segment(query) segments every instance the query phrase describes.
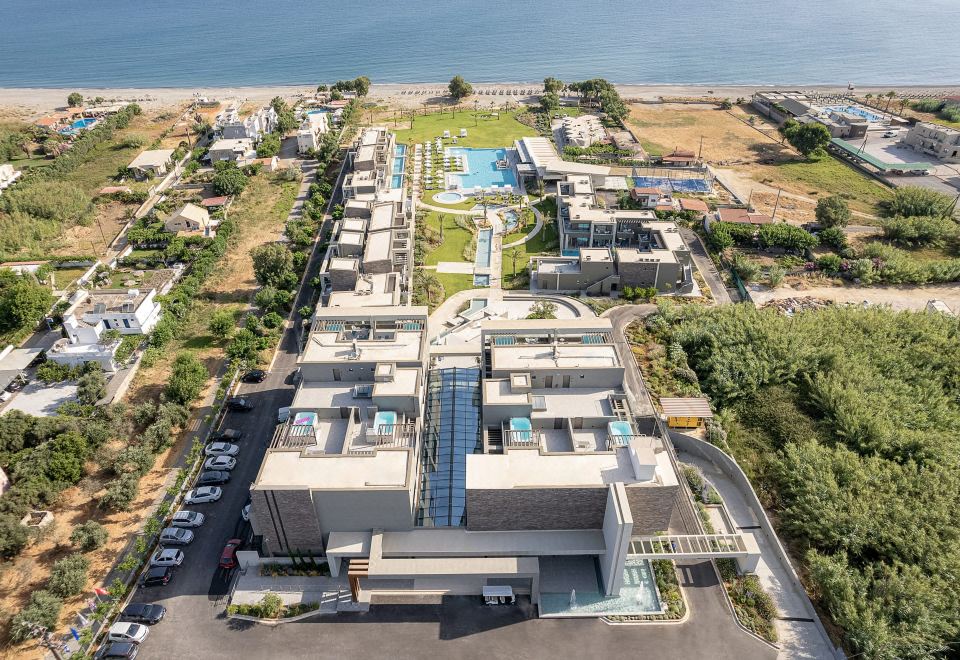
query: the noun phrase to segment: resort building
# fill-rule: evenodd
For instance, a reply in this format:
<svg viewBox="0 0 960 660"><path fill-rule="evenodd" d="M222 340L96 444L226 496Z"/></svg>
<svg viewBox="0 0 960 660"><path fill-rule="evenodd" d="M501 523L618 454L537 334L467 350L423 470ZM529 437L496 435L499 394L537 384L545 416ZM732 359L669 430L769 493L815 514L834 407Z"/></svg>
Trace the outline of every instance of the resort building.
<svg viewBox="0 0 960 660"><path fill-rule="evenodd" d="M46 353L47 359L55 363L72 367L81 366L88 363L98 363L105 372L113 372L117 370L115 355L121 344L120 339L106 340L102 337L107 328L102 321L90 324L72 315L64 318L63 331L66 336L56 341Z"/></svg>
<svg viewBox="0 0 960 660"><path fill-rule="evenodd" d="M122 290L118 289L78 290L71 299L71 305L63 314L65 326L68 323L77 326L82 322L92 327L101 322L105 330L116 329L122 334L145 334L150 332L159 320L162 312L160 303L155 300L157 288L142 291L137 289Z"/></svg>
<svg viewBox="0 0 960 660"><path fill-rule="evenodd" d="M205 208L189 203L172 214L163 222L165 231L182 235L197 235L211 237L215 236L215 227L218 223L211 220L209 213Z"/></svg>
<svg viewBox="0 0 960 660"><path fill-rule="evenodd" d="M251 158L255 155L253 140L246 138L239 138L237 139L220 139L214 142L209 148L208 155L211 164L221 161L231 161L235 162Z"/></svg>
<svg viewBox="0 0 960 660"><path fill-rule="evenodd" d="M920 122L911 127L901 141L905 144L922 153L950 163L960 163L960 130L934 123Z"/></svg>
<svg viewBox="0 0 960 660"><path fill-rule="evenodd" d="M22 175L21 171L17 170L10 164L0 164L0 195L2 191L14 184Z"/></svg>
<svg viewBox="0 0 960 660"><path fill-rule="evenodd" d="M571 175L580 175L589 178L592 184L598 186L603 184L611 171L610 167L562 160L551 139L540 137L525 137L515 142L514 146L519 159L516 169L522 188L526 179L537 181L552 182L560 181Z"/></svg>
<svg viewBox="0 0 960 660"><path fill-rule="evenodd" d="M808 113L814 106L813 101L804 93L797 91L765 91L754 93L751 100L751 105L759 112L780 124L790 118L799 117Z"/></svg>
<svg viewBox="0 0 960 660"><path fill-rule="evenodd" d="M351 170L344 180L342 188L344 199L357 198L372 199L379 193L389 191L392 185L392 169L396 148L395 135L383 127L365 128L357 141L348 152L347 163Z"/></svg>
<svg viewBox="0 0 960 660"><path fill-rule="evenodd" d="M565 117L557 122L562 140L562 146L589 147L606 139L606 131L598 116L588 114L575 117Z"/></svg>
<svg viewBox="0 0 960 660"><path fill-rule="evenodd" d="M141 180L146 178L159 177L165 176L169 169L173 156L174 150L170 149L161 149L157 150L147 150L138 155L127 167L133 174L136 179Z"/></svg>
<svg viewBox="0 0 960 660"><path fill-rule="evenodd" d="M265 106L241 119L238 108L234 107L229 108L217 117L217 128L221 137L228 140L243 139L248 139L256 143L266 134L274 131L279 117L272 106Z"/></svg>
<svg viewBox="0 0 960 660"><path fill-rule="evenodd" d="M327 112L313 112L308 114L304 117L297 134L298 153L302 154L319 147L321 136L330 130Z"/></svg>

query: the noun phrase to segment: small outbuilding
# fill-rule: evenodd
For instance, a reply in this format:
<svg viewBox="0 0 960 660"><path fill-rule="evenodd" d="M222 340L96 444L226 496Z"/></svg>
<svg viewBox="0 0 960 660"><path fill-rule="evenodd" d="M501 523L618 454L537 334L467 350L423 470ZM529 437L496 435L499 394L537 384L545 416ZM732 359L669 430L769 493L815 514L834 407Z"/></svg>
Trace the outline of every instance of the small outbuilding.
<svg viewBox="0 0 960 660"><path fill-rule="evenodd" d="M708 419L712 419L713 415L708 399L700 397L692 397L688 398L663 398L659 400L663 414L666 418L669 428L692 429L700 427Z"/></svg>

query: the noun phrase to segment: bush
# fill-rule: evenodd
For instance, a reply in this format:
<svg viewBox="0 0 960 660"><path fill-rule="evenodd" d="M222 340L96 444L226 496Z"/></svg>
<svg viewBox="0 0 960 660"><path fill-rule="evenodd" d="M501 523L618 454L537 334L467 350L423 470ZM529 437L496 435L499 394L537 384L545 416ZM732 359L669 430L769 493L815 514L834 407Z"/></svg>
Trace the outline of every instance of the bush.
<svg viewBox="0 0 960 660"><path fill-rule="evenodd" d="M141 475L146 474L154 464L154 455L149 446L142 444L130 445L124 448L119 452L114 460L112 468L117 475L120 475L131 472Z"/></svg>
<svg viewBox="0 0 960 660"><path fill-rule="evenodd" d="M843 262L842 258L838 255L834 254L828 254L820 257L815 261L817 268L831 274L839 273Z"/></svg>
<svg viewBox="0 0 960 660"><path fill-rule="evenodd" d="M957 234L957 224L952 220L943 216L924 216L904 217L898 216L883 221L882 227L885 237L894 242L907 246L942 246L948 238Z"/></svg>
<svg viewBox="0 0 960 660"><path fill-rule="evenodd" d="M819 232L818 237L821 243L839 252L843 250L847 247L847 240L846 235L841 228L835 226L826 228Z"/></svg>
<svg viewBox="0 0 960 660"><path fill-rule="evenodd" d="M284 317L275 312L266 313L261 320L264 326L269 329L275 329L280 327L284 321Z"/></svg>
<svg viewBox="0 0 960 660"><path fill-rule="evenodd" d="M880 210L888 217L901 216L905 217L922 216L944 216L948 215L953 204L952 198L936 191L925 188L910 186L894 189L892 198L879 202Z"/></svg>
<svg viewBox="0 0 960 660"><path fill-rule="evenodd" d="M62 607L62 600L48 590L36 590L31 595L29 604L12 618L9 635L12 641L21 642L37 636L33 629L36 625L51 631L55 629Z"/></svg>
<svg viewBox="0 0 960 660"><path fill-rule="evenodd" d="M107 483L107 489L104 495L100 498L99 502L100 506L117 511L126 511L137 497L139 490L139 476L134 473L127 473Z"/></svg>
<svg viewBox="0 0 960 660"><path fill-rule="evenodd" d="M86 583L90 562L87 558L77 552L58 561L53 565L50 577L47 583L48 589L54 594L63 598L67 598L82 593Z"/></svg>
<svg viewBox="0 0 960 660"><path fill-rule="evenodd" d="M818 200L815 212L817 222L824 227L845 227L849 222L851 217L851 213L848 205L846 199L838 195L832 195Z"/></svg>
<svg viewBox="0 0 960 660"><path fill-rule="evenodd" d="M29 535L27 529L20 524L20 520L18 516L12 513L0 514L0 557L7 558L11 558L19 554L26 545L29 539Z"/></svg>
<svg viewBox="0 0 960 660"><path fill-rule="evenodd" d="M39 366L36 371L36 375L38 379L47 384L56 383L76 378L78 374L74 369L66 365L55 363L51 361L46 361Z"/></svg>
<svg viewBox="0 0 960 660"><path fill-rule="evenodd" d="M180 353L173 363L173 369L166 388L166 394L173 401L180 404L188 404L196 399L200 394L209 377L207 369L196 357L189 353Z"/></svg>
<svg viewBox="0 0 960 660"><path fill-rule="evenodd" d="M97 364L96 368L91 369L79 379L78 384L77 396L81 402L88 405L92 405L106 396L107 390L107 381L102 371Z"/></svg>
<svg viewBox="0 0 960 660"><path fill-rule="evenodd" d="M91 520L76 526L70 536L70 542L79 549L84 552L89 552L97 549L105 545L108 539L108 535L106 529L98 522Z"/></svg>
<svg viewBox="0 0 960 660"><path fill-rule="evenodd" d="M235 323L234 316L230 311L224 310L217 310L211 317L208 327L209 331L217 338L223 340L229 338L235 329Z"/></svg>

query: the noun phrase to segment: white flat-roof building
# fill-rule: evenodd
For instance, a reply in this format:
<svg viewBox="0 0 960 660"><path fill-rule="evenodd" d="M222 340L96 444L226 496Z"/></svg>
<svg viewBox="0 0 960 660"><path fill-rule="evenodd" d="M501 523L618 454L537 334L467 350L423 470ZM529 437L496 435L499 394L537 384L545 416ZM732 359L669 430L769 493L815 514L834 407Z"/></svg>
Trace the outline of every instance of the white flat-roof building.
<svg viewBox="0 0 960 660"><path fill-rule="evenodd" d="M572 175L579 175L589 178L593 185L601 185L610 174L611 168L607 166L587 164L563 160L558 153L551 139L543 137L525 137L515 142L515 147L520 161L517 165L517 171L521 178L541 179L545 181L558 181Z"/></svg>
<svg viewBox="0 0 960 660"><path fill-rule="evenodd" d="M298 153L305 153L311 150L319 148L321 136L328 132L330 128L328 117L328 113L322 112L316 112L306 114L297 132Z"/></svg>
<svg viewBox="0 0 960 660"><path fill-rule="evenodd" d="M255 157L254 144L252 140L248 138L239 138L237 139L219 139L211 145L207 154L212 164L221 161L237 161Z"/></svg>
<svg viewBox="0 0 960 660"><path fill-rule="evenodd" d="M135 178L140 179L148 177L158 177L166 175L172 160L174 149L159 149L157 150L148 150L141 153L128 165L128 169L134 174Z"/></svg>
<svg viewBox="0 0 960 660"><path fill-rule="evenodd" d="M144 290L134 289L113 289L79 290L71 299L71 305L64 313L64 322L79 325L79 321L91 326L102 323L105 330L116 329L122 334L145 334L150 332L159 320L162 313L161 304L155 300L158 291L154 288Z"/></svg>

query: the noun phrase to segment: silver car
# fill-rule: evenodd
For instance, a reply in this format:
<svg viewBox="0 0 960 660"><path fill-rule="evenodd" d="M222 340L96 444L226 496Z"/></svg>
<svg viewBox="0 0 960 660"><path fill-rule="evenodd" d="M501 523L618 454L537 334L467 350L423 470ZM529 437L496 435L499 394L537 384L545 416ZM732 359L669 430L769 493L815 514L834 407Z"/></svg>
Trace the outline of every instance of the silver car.
<svg viewBox="0 0 960 660"><path fill-rule="evenodd" d="M230 456L211 456L204 462L204 470L225 471L229 471L235 468L237 462L236 459Z"/></svg>
<svg viewBox="0 0 960 660"><path fill-rule="evenodd" d="M185 510L181 510L173 514L170 525L174 527L199 527L204 523L205 517L203 513Z"/></svg>
<svg viewBox="0 0 960 660"><path fill-rule="evenodd" d="M205 448L205 455L210 456L236 456L239 452L240 448L238 445L225 442L214 442L209 444Z"/></svg>
<svg viewBox="0 0 960 660"><path fill-rule="evenodd" d="M203 486L190 490L185 494L184 501L187 504L198 504L214 502L219 500L222 495L222 488L214 486Z"/></svg>
<svg viewBox="0 0 960 660"><path fill-rule="evenodd" d="M150 566L177 566L181 565L184 559L184 553L180 550L169 548L162 548L156 551L150 561Z"/></svg>
<svg viewBox="0 0 960 660"><path fill-rule="evenodd" d="M176 527L169 527L162 530L160 534L160 543L166 545L186 545L192 542L195 533L190 530Z"/></svg>

